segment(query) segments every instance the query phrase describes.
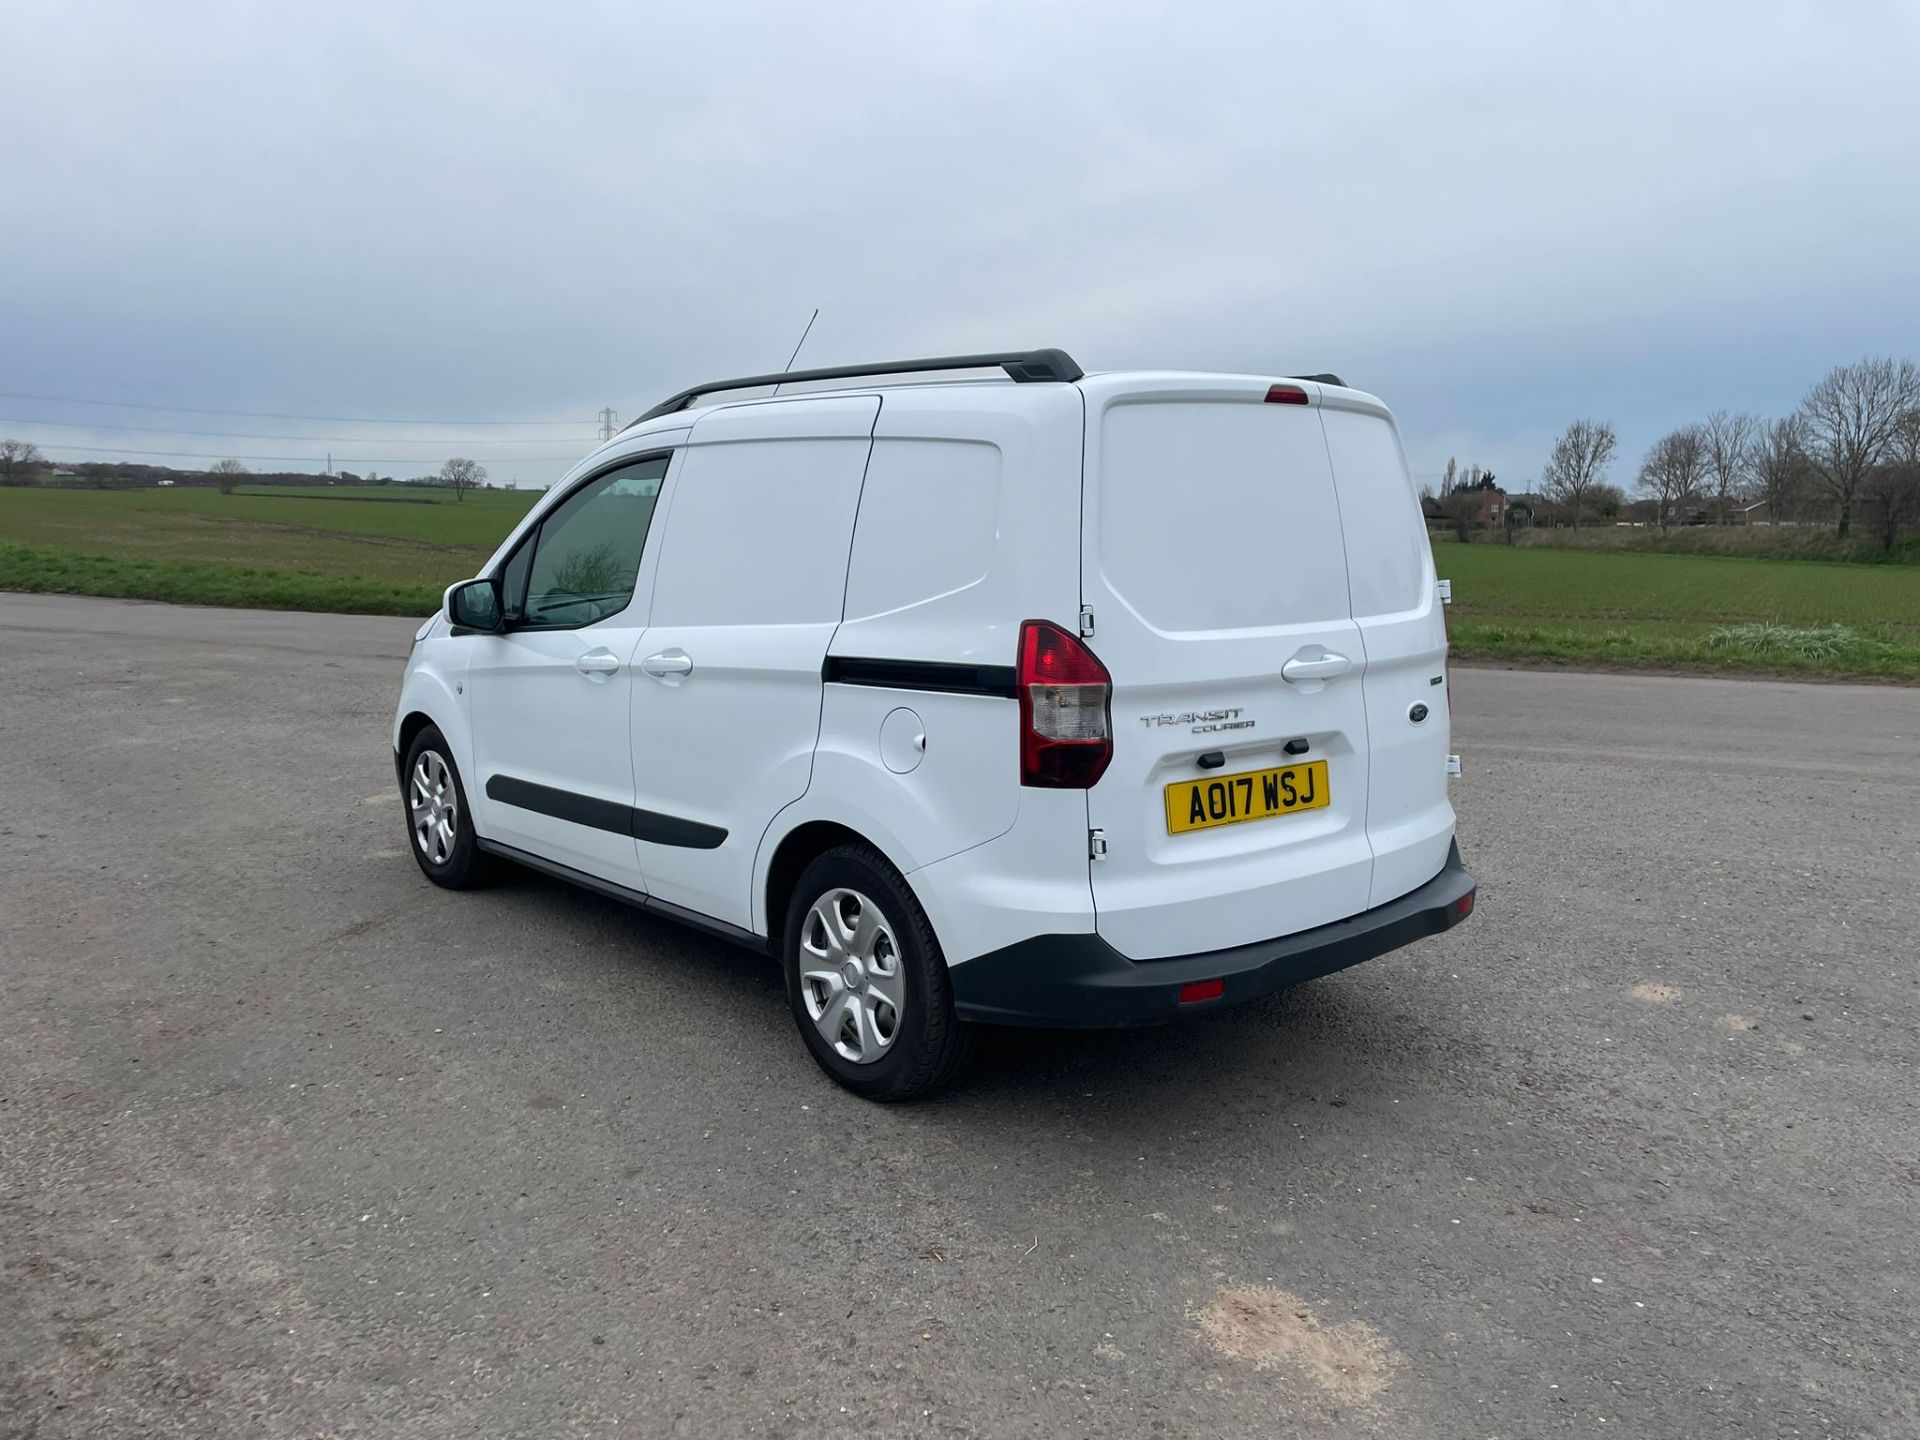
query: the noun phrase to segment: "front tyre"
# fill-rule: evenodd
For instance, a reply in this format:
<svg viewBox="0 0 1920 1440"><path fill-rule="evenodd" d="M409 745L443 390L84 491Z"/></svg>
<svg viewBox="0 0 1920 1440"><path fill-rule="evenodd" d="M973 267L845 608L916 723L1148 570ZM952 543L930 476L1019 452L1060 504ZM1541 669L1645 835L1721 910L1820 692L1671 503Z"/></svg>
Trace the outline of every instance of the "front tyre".
<svg viewBox="0 0 1920 1440"><path fill-rule="evenodd" d="M974 1029L956 1017L946 962L926 916L904 880L880 855L865 846L847 845L821 855L805 870L789 902L782 942L788 990L795 1021L815 1061L838 1083L864 1098L899 1102L925 1095L951 1082L973 1052Z"/></svg>
<svg viewBox="0 0 1920 1440"><path fill-rule="evenodd" d="M448 889L469 889L483 878L486 858L478 849L464 789L445 738L436 727L427 726L414 739L403 764L402 794L410 836L410 850L423 873L435 884Z"/></svg>

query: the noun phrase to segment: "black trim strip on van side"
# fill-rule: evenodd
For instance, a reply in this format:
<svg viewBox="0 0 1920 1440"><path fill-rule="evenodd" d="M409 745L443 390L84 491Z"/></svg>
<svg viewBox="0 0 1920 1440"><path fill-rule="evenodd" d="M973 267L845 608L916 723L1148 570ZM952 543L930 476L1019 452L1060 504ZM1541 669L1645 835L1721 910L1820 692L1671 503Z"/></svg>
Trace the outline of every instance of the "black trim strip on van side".
<svg viewBox="0 0 1920 1440"><path fill-rule="evenodd" d="M772 953L770 940L745 929L687 909L516 848L476 836L476 842L480 849L553 877L764 954Z"/></svg>
<svg viewBox="0 0 1920 1440"><path fill-rule="evenodd" d="M708 849L718 848L729 835L724 828L583 795L495 773L486 783L486 795L494 801L612 833L627 834L644 841L683 848Z"/></svg>
<svg viewBox="0 0 1920 1440"><path fill-rule="evenodd" d="M826 683L1012 698L1016 697L1015 670L1012 666L981 666L953 663L865 657L827 656L821 676Z"/></svg>

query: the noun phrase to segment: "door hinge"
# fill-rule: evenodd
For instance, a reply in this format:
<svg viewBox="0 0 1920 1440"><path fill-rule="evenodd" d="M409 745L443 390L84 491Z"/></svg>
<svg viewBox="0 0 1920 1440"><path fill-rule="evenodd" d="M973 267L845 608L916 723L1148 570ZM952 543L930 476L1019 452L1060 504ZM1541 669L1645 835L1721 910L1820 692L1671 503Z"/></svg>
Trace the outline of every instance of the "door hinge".
<svg viewBox="0 0 1920 1440"><path fill-rule="evenodd" d="M1446 774L1450 777L1459 777L1462 773L1462 766L1461 757L1456 754L1451 754L1446 757Z"/></svg>
<svg viewBox="0 0 1920 1440"><path fill-rule="evenodd" d="M1453 593L1450 579L1439 579L1436 583L1437 596L1443 605L1451 605L1453 601Z"/></svg>
<svg viewBox="0 0 1920 1440"><path fill-rule="evenodd" d="M1107 854L1108 846L1104 830L1099 828L1089 829L1088 835L1089 849L1089 857L1093 859L1103 858Z"/></svg>
<svg viewBox="0 0 1920 1440"><path fill-rule="evenodd" d="M1093 608L1089 605L1083 605L1079 612L1079 633L1082 638L1091 637L1095 635L1095 620Z"/></svg>

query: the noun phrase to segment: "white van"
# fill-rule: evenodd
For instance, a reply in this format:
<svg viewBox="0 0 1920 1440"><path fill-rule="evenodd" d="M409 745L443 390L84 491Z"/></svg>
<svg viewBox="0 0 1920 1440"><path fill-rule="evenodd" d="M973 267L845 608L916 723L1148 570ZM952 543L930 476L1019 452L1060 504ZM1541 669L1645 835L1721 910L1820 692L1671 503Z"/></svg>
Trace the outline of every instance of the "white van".
<svg viewBox="0 0 1920 1440"><path fill-rule="evenodd" d="M1421 515L1390 412L1336 379L1149 372L1088 375L1058 349L756 376L704 385L666 400L574 468L416 636L392 736L418 864L436 885L463 888L500 856L779 956L801 1036L834 1080L875 1100L923 1094L959 1070L977 1023L1105 1027L1172 1020L1340 969L1458 923L1476 895L1454 843L1443 613Z"/></svg>

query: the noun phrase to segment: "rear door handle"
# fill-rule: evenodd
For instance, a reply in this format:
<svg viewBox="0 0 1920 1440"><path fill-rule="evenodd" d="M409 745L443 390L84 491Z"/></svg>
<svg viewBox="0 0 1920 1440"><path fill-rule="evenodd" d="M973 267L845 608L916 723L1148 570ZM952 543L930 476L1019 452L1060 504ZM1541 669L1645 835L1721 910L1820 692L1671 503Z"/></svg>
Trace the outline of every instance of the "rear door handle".
<svg viewBox="0 0 1920 1440"><path fill-rule="evenodd" d="M694 668L692 658L677 647L648 656L641 661L641 668L648 674L657 678L683 677L690 674Z"/></svg>
<svg viewBox="0 0 1920 1440"><path fill-rule="evenodd" d="M1352 661L1344 655L1323 651L1314 656L1303 651L1283 664L1281 674L1286 681L1294 683L1329 680L1347 674L1352 668Z"/></svg>
<svg viewBox="0 0 1920 1440"><path fill-rule="evenodd" d="M604 649L597 649L578 656L574 662L576 670L590 680L600 681L618 672L621 663L614 654Z"/></svg>

